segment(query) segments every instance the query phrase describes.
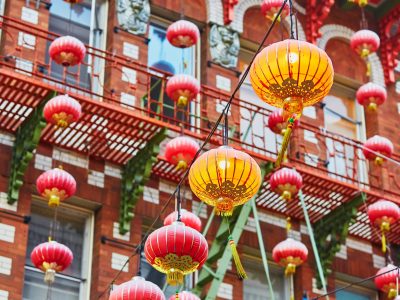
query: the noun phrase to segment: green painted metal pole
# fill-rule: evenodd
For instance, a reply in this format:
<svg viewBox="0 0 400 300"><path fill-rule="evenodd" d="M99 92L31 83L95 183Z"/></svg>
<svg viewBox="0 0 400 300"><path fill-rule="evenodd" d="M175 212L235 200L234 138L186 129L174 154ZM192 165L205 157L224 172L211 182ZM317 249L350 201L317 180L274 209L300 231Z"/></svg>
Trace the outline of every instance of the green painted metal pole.
<svg viewBox="0 0 400 300"><path fill-rule="evenodd" d="M214 209L208 219L207 223L204 229L202 234L204 235L202 236L206 236L208 232L209 228L210 228L214 218L215 214Z"/></svg>
<svg viewBox="0 0 400 300"><path fill-rule="evenodd" d="M264 243L259 220L255 199L254 198L249 201L251 201L252 209L256 227L257 236L258 238L261 255L262 260L267 280L271 300L275 300L272 284L270 276L269 271L268 263L266 255Z"/></svg>
<svg viewBox="0 0 400 300"><path fill-rule="evenodd" d="M319 255L317 246L315 240L313 231L311 223L309 217L307 209L302 192L302 190L300 190L298 194L300 200L304 215L307 227L311 242L315 259L316 261L318 271L321 281L322 286L324 293L327 293L327 288L325 279ZM327 295L326 299L329 300L329 298Z"/></svg>

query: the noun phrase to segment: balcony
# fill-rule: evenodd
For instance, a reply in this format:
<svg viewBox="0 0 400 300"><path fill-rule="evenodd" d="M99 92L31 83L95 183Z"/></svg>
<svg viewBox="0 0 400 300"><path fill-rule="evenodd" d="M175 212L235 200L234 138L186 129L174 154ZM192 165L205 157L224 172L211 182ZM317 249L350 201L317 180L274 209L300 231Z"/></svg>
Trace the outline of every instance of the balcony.
<svg viewBox="0 0 400 300"><path fill-rule="evenodd" d="M46 54L48 44L58 36L21 21L2 16L0 26L2 38L0 69L0 129L14 134L21 123L32 114L35 109L50 91L69 94L82 104L83 117L70 128L60 131L49 125L43 130L41 141L117 164L123 165L162 128L167 127L172 137L182 132L200 141L204 140L231 95L203 84L200 96L184 110L177 107L164 96L164 86L170 75L119 55L89 47L86 62L79 67L68 70L55 67ZM398 196L399 178L393 162L387 162L383 168L377 168L367 162L363 156L361 143L302 122L295 131L288 154L289 159L288 166L294 166L303 175L304 185L303 191L312 222L317 221L337 207L355 197L361 191L367 193L369 204L383 197L399 203ZM260 162L274 161L282 139L271 133L267 126L267 121L271 111L258 105L235 97L231 107L230 128L230 143L236 147L245 150ZM286 213L298 219L303 219L303 213L298 200L294 199L287 205L278 196L270 192L267 177L257 202L259 206L280 213ZM378 237L373 236L365 211L365 205L360 206L356 223L351 226L350 234L378 242ZM153 174L169 180L178 181L183 174L167 163L161 153L153 168ZM400 243L400 226L396 225L388 236L390 241ZM221 131L217 130L210 147L221 145ZM400 161L400 156L394 156L395 161ZM112 82L118 77L118 85Z"/></svg>

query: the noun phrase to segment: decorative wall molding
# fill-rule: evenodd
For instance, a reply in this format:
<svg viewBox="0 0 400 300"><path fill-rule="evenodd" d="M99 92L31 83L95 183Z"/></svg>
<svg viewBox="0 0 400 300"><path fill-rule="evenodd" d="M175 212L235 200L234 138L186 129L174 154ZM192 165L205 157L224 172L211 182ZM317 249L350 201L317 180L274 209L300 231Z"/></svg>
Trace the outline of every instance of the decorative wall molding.
<svg viewBox="0 0 400 300"><path fill-rule="evenodd" d="M150 15L150 5L148 0L118 0L117 2L116 9L118 17L118 22L120 27L126 30L131 33L135 34L140 35L146 34Z"/></svg>
<svg viewBox="0 0 400 300"><path fill-rule="evenodd" d="M317 46L321 48L321 49L325 49L327 44L329 40L335 38L344 40L347 42L349 42L354 32L353 30L347 27L340 25L332 24L322 26L320 30L321 34L321 38L317 39ZM369 55L369 59L371 67L371 82L373 82L380 85L385 86L385 81L383 69L381 62L377 54L373 53L374 54Z"/></svg>
<svg viewBox="0 0 400 300"><path fill-rule="evenodd" d="M207 10L208 22L220 25L224 25L224 16L222 0L207 0L206 3Z"/></svg>
<svg viewBox="0 0 400 300"><path fill-rule="evenodd" d="M238 33L227 26L222 26L215 24L213 24L210 31L210 49L212 60L216 63L225 67L230 68L235 68L237 64L238 54L239 56L240 44L239 37Z"/></svg>
<svg viewBox="0 0 400 300"><path fill-rule="evenodd" d="M244 32L243 31L243 21L245 13L249 8L257 6L260 6L263 1L261 0L242 0L235 6L234 11L234 18L232 24L231 22L231 27L236 31L240 33ZM298 31L299 39L301 40L305 40L306 36L302 25L299 21L298 23ZM283 26L284 24L285 28L289 30L290 26L290 19L291 18L287 17L283 20Z"/></svg>

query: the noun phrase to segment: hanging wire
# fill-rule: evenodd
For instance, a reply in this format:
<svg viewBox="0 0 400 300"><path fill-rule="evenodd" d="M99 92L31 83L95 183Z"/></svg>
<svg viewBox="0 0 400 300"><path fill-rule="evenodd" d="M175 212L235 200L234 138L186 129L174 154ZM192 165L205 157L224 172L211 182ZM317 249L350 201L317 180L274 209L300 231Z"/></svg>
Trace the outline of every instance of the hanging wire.
<svg viewBox="0 0 400 300"><path fill-rule="evenodd" d="M177 217L177 221L180 222L181 222L181 197L180 186L178 186L177 189L178 189L177 192L176 203Z"/></svg>
<svg viewBox="0 0 400 300"><path fill-rule="evenodd" d="M190 164L182 176L176 187L174 191L170 196L160 211L158 215L152 223L146 232L143 238L139 244L136 248L144 245L145 241L150 233L153 229L155 225L159 220L177 193L179 188L185 181L188 175L190 168L191 164L195 161L207 144L210 142L211 138L219 127L223 117L228 115L229 110L232 102L247 76L250 71L250 68L256 57L258 53L262 50L267 39L270 35L287 2L291 0L284 0L281 7L275 17L259 45L258 49L253 56L249 64L243 73L243 74L231 95L227 103L218 118L215 124L195 155ZM125 262L114 278L112 280L109 286L99 295L98 299L100 299L111 287L116 281L118 279L124 268L137 253L136 250Z"/></svg>
<svg viewBox="0 0 400 300"><path fill-rule="evenodd" d="M358 281L353 282L342 287L331 291L325 294L317 296L309 300L317 300L324 297L334 294L338 292L349 288L353 286L356 286L373 279L384 275L394 271L397 270L399 273L399 269L400 267L396 267L392 269L385 272L368 277Z"/></svg>
<svg viewBox="0 0 400 300"><path fill-rule="evenodd" d="M293 14L294 14L293 11L293 4L292 0L289 0L290 19L290 39L294 39L295 37L294 33L294 29Z"/></svg>
<svg viewBox="0 0 400 300"><path fill-rule="evenodd" d="M49 230L49 238L48 236L49 241L51 241L55 239L55 236L56 228L58 228L57 224L58 222L58 206L56 206L54 210L54 216L52 221L51 222Z"/></svg>

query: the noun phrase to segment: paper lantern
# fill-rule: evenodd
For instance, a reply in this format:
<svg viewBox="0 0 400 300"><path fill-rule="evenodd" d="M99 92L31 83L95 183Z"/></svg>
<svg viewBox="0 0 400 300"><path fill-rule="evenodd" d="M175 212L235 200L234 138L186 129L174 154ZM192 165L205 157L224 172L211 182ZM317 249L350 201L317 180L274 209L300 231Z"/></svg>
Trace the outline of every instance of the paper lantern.
<svg viewBox="0 0 400 300"><path fill-rule="evenodd" d="M192 46L196 44L200 36L199 28L193 23L185 20L180 20L171 24L168 28L166 34L168 41L174 46L180 48L187 48Z"/></svg>
<svg viewBox="0 0 400 300"><path fill-rule="evenodd" d="M171 140L166 144L165 153L165 157L168 162L174 165L176 165L176 169L181 169L185 170L192 161L200 148L199 144L194 140L188 137L183 136L179 136Z"/></svg>
<svg viewBox="0 0 400 300"><path fill-rule="evenodd" d="M265 17L273 21L278 13L284 2L283 0L264 0L262 4L261 5L261 11ZM279 21L289 15L290 11L289 6L286 2L285 5L280 15L277 20Z"/></svg>
<svg viewBox="0 0 400 300"><path fill-rule="evenodd" d="M279 243L273 248L272 255L274 261L285 268L285 274L286 276L294 274L296 270L296 267L300 265L307 260L308 250L306 246L302 243L291 238L287 238L286 240Z"/></svg>
<svg viewBox="0 0 400 300"><path fill-rule="evenodd" d="M378 271L374 280L375 282L376 287L383 292L387 294L389 299L395 298L397 295L397 280L400 280L399 273L397 267L391 264L386 265L388 266L382 268Z"/></svg>
<svg viewBox="0 0 400 300"><path fill-rule="evenodd" d="M198 80L192 76L185 74L178 74L180 75L175 75L170 78L167 82L166 87L166 93L171 99L177 103L178 107L186 107L189 101L197 97L197 95L200 91L200 86Z"/></svg>
<svg viewBox="0 0 400 300"><path fill-rule="evenodd" d="M48 123L53 124L60 128L65 128L79 119L82 113L81 110L81 106L79 102L72 98L67 95L60 95L53 98L46 103L43 110L44 117Z"/></svg>
<svg viewBox="0 0 400 300"><path fill-rule="evenodd" d="M260 168L257 163L252 157L245 153L234 149L228 146L221 146L221 147L207 151L200 156L192 165L189 172L189 182L192 192L202 201L214 207L217 215L228 216L232 215L234 207L245 203L251 199L258 191L262 181Z"/></svg>
<svg viewBox="0 0 400 300"><path fill-rule="evenodd" d="M376 153L379 153L387 157L391 157L394 148L392 142L388 139L384 137L376 135L367 140L364 144L363 149L363 153L367 160L374 161L376 165L380 166L384 163L385 159L384 158L377 155Z"/></svg>
<svg viewBox="0 0 400 300"><path fill-rule="evenodd" d="M287 200L291 200L298 192L302 186L302 177L296 170L288 168L283 168L273 173L270 179L270 187L272 191L280 195L283 199Z"/></svg>
<svg viewBox="0 0 400 300"><path fill-rule="evenodd" d="M380 229L382 234L382 250L385 254L386 250L386 238L385 234L390 231L390 225L397 221L400 217L400 209L395 203L385 200L379 200L373 204L369 205L367 211L370 222Z"/></svg>
<svg viewBox="0 0 400 300"><path fill-rule="evenodd" d="M268 121L268 126L270 130L277 134L282 134L283 136L285 132L288 125L288 121L284 119L283 113L284 112L280 109L273 111L270 116L269 114ZM296 119L294 123L294 127L298 126L299 121Z"/></svg>
<svg viewBox="0 0 400 300"><path fill-rule="evenodd" d="M181 209L181 222L182 222L187 226L192 228L200 232L202 227L202 223L199 217L195 215L195 214L184 209ZM174 222L177 221L178 213L175 211L170 214L165 218L164 222L164 226L170 225Z"/></svg>
<svg viewBox="0 0 400 300"><path fill-rule="evenodd" d="M155 284L149 281L146 281L143 277L135 276L129 281L118 285L118 287L111 291L110 295L109 300L165 300L165 297L161 289Z"/></svg>
<svg viewBox="0 0 400 300"><path fill-rule="evenodd" d="M41 174L38 178L36 182L37 192L48 200L48 205L52 207L57 206L61 203L60 202L74 195L76 191L76 182L74 178L67 172L59 168L54 168L56 169L49 170Z"/></svg>
<svg viewBox="0 0 400 300"><path fill-rule="evenodd" d="M208 255L208 245L206 240L202 234L188 226L186 226L181 222L175 222L170 225L164 226L156 230L150 234L146 241L144 249L147 261L157 270L167 275L167 284L174 285L183 284L183 276L194 272L202 266L206 260Z"/></svg>
<svg viewBox="0 0 400 300"><path fill-rule="evenodd" d="M200 298L196 295L190 292L186 291L181 291L183 292L179 292L177 295L173 295L168 299L171 300L177 300L175 299L184 300L200 300Z"/></svg>
<svg viewBox="0 0 400 300"><path fill-rule="evenodd" d="M66 246L62 244L55 241L50 241L40 244L35 247L31 253L31 260L35 267L41 270L45 273L44 281L49 284L53 283L55 279L55 272L61 272L69 267L72 262L73 258L73 254L71 250Z"/></svg>
<svg viewBox="0 0 400 300"><path fill-rule="evenodd" d="M301 115L304 107L312 105L322 100L329 92L333 83L333 70L332 63L326 52L314 45L304 41L290 39L272 44L263 49L256 57L250 69L250 80L256 94L264 101L269 104L278 108L283 108L284 116L284 120L289 122L275 166L279 166L283 158L288 145L294 123Z"/></svg>
<svg viewBox="0 0 400 300"><path fill-rule="evenodd" d="M356 95L357 102L361 105L365 106L370 111L376 111L378 106L382 105L386 100L387 98L387 92L385 88L377 84L370 82L368 83L363 85L357 90Z"/></svg>
<svg viewBox="0 0 400 300"><path fill-rule="evenodd" d="M370 30L363 29L353 34L350 41L350 45L353 50L363 58L364 58L371 54L372 53L376 52L380 45L380 40L378 35L374 32Z"/></svg>
<svg viewBox="0 0 400 300"><path fill-rule="evenodd" d="M50 45L49 50L49 54L52 60L59 64L63 65L65 67L74 66L82 63L86 54L86 49L84 45L81 41L74 37L70 36L63 36L54 40Z"/></svg>

